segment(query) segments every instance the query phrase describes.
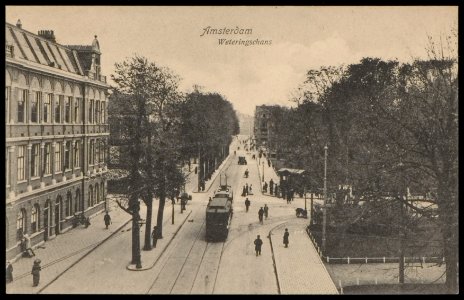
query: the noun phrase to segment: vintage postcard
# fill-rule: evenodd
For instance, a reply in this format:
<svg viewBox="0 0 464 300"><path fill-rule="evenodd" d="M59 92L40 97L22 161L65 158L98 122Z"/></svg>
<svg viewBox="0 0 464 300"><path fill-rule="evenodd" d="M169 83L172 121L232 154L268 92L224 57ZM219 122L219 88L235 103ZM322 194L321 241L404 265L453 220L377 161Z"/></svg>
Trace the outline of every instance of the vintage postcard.
<svg viewBox="0 0 464 300"><path fill-rule="evenodd" d="M458 191L458 6L112 6L6 6L5 49L6 294L455 294L459 292Z"/></svg>

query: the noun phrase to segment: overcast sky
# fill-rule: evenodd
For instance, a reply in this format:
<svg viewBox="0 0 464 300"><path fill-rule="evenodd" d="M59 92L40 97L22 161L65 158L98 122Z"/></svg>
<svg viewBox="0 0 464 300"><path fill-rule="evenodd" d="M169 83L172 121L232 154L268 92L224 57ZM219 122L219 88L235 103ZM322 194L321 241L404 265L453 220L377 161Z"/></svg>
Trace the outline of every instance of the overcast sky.
<svg viewBox="0 0 464 300"><path fill-rule="evenodd" d="M194 83L204 87L204 91L217 91L233 103L236 110L252 115L256 105L267 104L292 105L289 101L291 93L303 82L307 70L325 65L347 64L357 62L363 57L376 57L409 61L414 57L426 57L424 49L427 41L427 35L436 36L447 33L452 26L457 27L458 13L457 7L233 7L211 7L69 6L6 6L6 21L13 24L20 18L24 29L35 33L44 29L54 30L58 44L91 44L94 35L98 35L102 56L102 72L109 77L114 69L114 63L120 62L136 53L171 69L182 78L181 87L183 91L191 90ZM272 41L270 45L219 45L219 38L249 40ZM252 29L252 34L203 34L208 25L213 29Z"/></svg>

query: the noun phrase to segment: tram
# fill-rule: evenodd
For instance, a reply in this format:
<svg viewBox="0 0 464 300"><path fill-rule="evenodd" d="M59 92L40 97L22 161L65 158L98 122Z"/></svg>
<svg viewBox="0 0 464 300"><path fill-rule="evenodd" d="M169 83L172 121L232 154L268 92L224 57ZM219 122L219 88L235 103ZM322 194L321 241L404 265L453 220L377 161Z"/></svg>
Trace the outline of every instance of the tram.
<svg viewBox="0 0 464 300"><path fill-rule="evenodd" d="M233 200L233 192L231 187L227 185L227 177L224 185L222 182L222 174L220 181L221 181L219 189L215 193L212 199L208 204L206 211L206 240L209 241L220 240L224 240L227 238L233 212L232 204Z"/></svg>

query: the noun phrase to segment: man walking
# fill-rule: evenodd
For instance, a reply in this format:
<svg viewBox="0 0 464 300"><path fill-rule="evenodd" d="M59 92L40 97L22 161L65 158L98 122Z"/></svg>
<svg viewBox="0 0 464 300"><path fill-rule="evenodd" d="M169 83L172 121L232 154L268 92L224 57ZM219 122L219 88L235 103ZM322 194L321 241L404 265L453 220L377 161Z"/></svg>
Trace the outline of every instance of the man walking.
<svg viewBox="0 0 464 300"><path fill-rule="evenodd" d="M247 198L246 197L245 204L246 208L246 212L250 211L249 210L249 207L251 203L249 199Z"/></svg>
<svg viewBox="0 0 464 300"><path fill-rule="evenodd" d="M289 240L289 233L287 228L286 227L285 232L283 238L283 242L285 246L285 248L288 248Z"/></svg>
<svg viewBox="0 0 464 300"><path fill-rule="evenodd" d="M271 179L269 183L270 193L272 195L273 195L274 183L273 179Z"/></svg>
<svg viewBox="0 0 464 300"><path fill-rule="evenodd" d="M263 207L261 207L258 212L259 220L260 224L263 224L263 218L264 212Z"/></svg>
<svg viewBox="0 0 464 300"><path fill-rule="evenodd" d="M260 240L260 235L257 235L257 237L254 242L255 246L256 256L261 255L261 247L263 243L261 239Z"/></svg>
<svg viewBox="0 0 464 300"><path fill-rule="evenodd" d="M40 263L41 263L40 259L36 259L33 264L32 270L31 273L33 276L33 285L34 287L38 286L40 279L40 274L41 268Z"/></svg>
<svg viewBox="0 0 464 300"><path fill-rule="evenodd" d="M267 204L265 204L264 209L264 215L266 220L268 217L268 212L269 208L268 208Z"/></svg>
<svg viewBox="0 0 464 300"><path fill-rule="evenodd" d="M108 228L108 227L111 223L111 218L107 210L106 213L104 217L104 221L106 228L107 230Z"/></svg>

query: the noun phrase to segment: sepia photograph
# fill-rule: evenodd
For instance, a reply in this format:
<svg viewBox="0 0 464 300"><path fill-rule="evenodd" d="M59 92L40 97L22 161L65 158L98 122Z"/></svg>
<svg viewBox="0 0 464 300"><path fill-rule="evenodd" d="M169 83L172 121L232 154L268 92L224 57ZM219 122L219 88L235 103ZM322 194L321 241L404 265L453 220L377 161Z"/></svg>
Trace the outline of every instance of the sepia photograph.
<svg viewBox="0 0 464 300"><path fill-rule="evenodd" d="M458 109L458 6L120 6L116 5L72 6L6 5L5 10L5 198L6 294L223 295L360 295L459 294Z"/></svg>

